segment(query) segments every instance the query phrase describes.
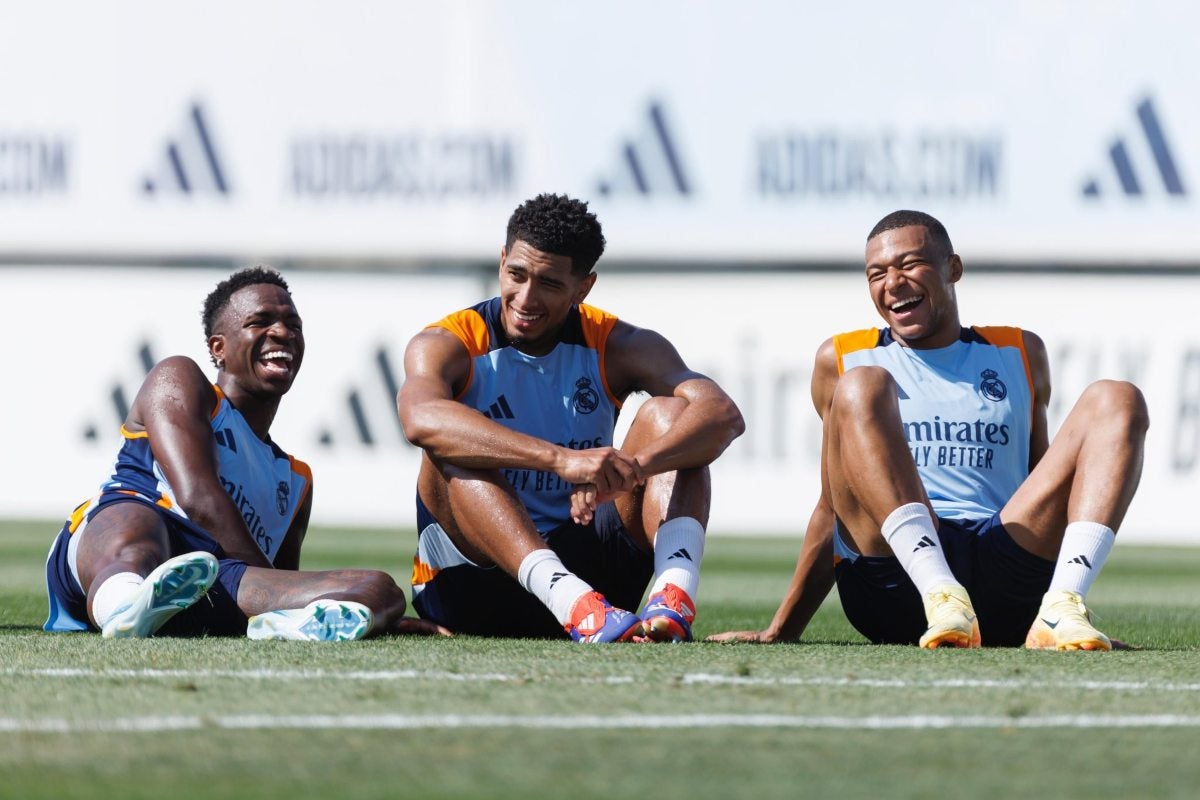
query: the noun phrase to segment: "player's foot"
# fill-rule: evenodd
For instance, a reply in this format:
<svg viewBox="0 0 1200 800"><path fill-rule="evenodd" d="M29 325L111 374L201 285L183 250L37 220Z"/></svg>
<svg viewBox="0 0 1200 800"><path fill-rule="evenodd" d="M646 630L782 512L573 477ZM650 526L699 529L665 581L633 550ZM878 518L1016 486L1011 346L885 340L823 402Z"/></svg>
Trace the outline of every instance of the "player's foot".
<svg viewBox="0 0 1200 800"><path fill-rule="evenodd" d="M603 643L628 641L641 632L642 620L635 614L612 606L602 594L593 591L584 595L577 600L571 610L570 621L564 628L574 641L581 643Z"/></svg>
<svg viewBox="0 0 1200 800"><path fill-rule="evenodd" d="M299 609L276 610L250 617L246 635L253 640L336 641L356 640L364 637L373 627L373 614L367 606L353 601L328 599L318 599Z"/></svg>
<svg viewBox="0 0 1200 800"><path fill-rule="evenodd" d="M1071 591L1060 590L1046 593L1026 639L1025 648L1033 649L1109 651L1113 646L1109 638L1092 625L1090 612L1084 604L1081 595Z"/></svg>
<svg viewBox="0 0 1200 800"><path fill-rule="evenodd" d="M129 604L117 610L104 626L101 633L104 638L143 638L151 636L175 615L194 604L205 595L217 578L219 566L217 559L209 553L198 551L180 555L164 561L147 576Z"/></svg>
<svg viewBox="0 0 1200 800"><path fill-rule="evenodd" d="M964 587L949 585L937 588L924 597L924 606L928 624L926 631L918 643L924 648L952 647L967 648L979 647L981 642L979 627L974 609Z"/></svg>
<svg viewBox="0 0 1200 800"><path fill-rule="evenodd" d="M695 617L695 604L685 591L673 584L667 583L660 592L651 595L641 615L645 638L654 642L687 642L693 639L691 625Z"/></svg>

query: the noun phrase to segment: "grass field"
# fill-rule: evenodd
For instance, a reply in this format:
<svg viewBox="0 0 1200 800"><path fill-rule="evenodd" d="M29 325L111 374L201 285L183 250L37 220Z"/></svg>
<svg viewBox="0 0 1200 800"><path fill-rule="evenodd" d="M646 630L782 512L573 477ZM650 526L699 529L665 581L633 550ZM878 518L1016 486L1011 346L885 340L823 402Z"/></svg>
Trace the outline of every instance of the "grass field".
<svg viewBox="0 0 1200 800"><path fill-rule="evenodd" d="M53 524L0 523L0 797L37 798L561 797L614 798L644 795L686 798L767 797L1194 797L1200 778L1200 549L1118 547L1090 598L1107 633L1144 649L1103 654L1025 652L1020 650L935 651L867 645L846 623L834 598L823 607L802 644L579 647L568 642L393 638L329 645L239 640L102 641L97 635L44 635L43 563ZM794 540L712 538L705 557L697 634L765 624L788 581L798 543ZM320 530L310 533L305 567L380 566L405 579L413 534Z"/></svg>

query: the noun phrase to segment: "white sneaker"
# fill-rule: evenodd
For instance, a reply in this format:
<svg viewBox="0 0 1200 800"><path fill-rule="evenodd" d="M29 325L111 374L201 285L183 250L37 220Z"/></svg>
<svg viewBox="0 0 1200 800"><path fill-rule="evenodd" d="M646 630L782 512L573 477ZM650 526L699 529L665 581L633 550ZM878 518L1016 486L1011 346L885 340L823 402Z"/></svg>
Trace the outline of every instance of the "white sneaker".
<svg viewBox="0 0 1200 800"><path fill-rule="evenodd" d="M1025 647L1029 649L1108 651L1112 649L1111 639L1092 625L1090 612L1084 604L1081 596L1076 592L1061 590L1046 593L1033 623L1027 635Z"/></svg>
<svg viewBox="0 0 1200 800"><path fill-rule="evenodd" d="M177 556L163 562L147 576L130 603L118 609L102 628L103 638L143 638L151 636L176 614L194 604L206 594L217 578L219 566L217 559L209 553L198 551Z"/></svg>
<svg viewBox="0 0 1200 800"><path fill-rule="evenodd" d="M317 599L303 608L272 611L250 617L246 636L253 640L338 641L362 639L373 627L373 614L367 606L353 601L326 599Z"/></svg>
<svg viewBox="0 0 1200 800"><path fill-rule="evenodd" d="M924 597L924 606L929 626L918 644L923 648L956 647L963 648L978 648L981 643L980 631L975 613L969 597L963 587L950 585L937 588Z"/></svg>

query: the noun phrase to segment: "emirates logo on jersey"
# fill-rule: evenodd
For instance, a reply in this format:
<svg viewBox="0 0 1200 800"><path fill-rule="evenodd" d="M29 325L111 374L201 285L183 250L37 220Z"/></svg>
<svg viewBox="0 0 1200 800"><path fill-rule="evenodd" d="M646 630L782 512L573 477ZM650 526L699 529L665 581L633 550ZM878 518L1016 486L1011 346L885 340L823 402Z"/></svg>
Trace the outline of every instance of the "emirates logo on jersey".
<svg viewBox="0 0 1200 800"><path fill-rule="evenodd" d="M1007 396L1007 386L1000 380L996 371L989 369L985 369L981 374L981 382L979 388L980 393L987 399L996 402L1003 401Z"/></svg>

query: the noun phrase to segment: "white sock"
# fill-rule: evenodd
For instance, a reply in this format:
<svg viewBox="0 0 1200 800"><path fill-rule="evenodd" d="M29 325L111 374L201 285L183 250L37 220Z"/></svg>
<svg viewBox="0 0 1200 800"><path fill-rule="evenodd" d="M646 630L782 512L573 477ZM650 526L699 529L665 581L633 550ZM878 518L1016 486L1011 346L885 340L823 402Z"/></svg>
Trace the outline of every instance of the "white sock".
<svg viewBox="0 0 1200 800"><path fill-rule="evenodd" d="M941 586L962 586L948 566L934 522L927 507L921 503L911 503L899 507L889 514L881 526L881 533L922 596Z"/></svg>
<svg viewBox="0 0 1200 800"><path fill-rule="evenodd" d="M127 605L143 584L144 578L136 573L130 572L122 572L113 575L106 579L97 590L92 600L92 613L95 624L102 629L118 610Z"/></svg>
<svg viewBox="0 0 1200 800"><path fill-rule="evenodd" d="M705 532L698 520L688 517L679 517L664 522L657 531L654 542L655 579L650 590L650 596L660 591L669 583L676 585L695 601L699 583L701 562L705 541Z"/></svg>
<svg viewBox="0 0 1200 800"><path fill-rule="evenodd" d="M542 602L564 626L569 622L572 608L578 599L593 590L591 586L569 571L553 550L546 548L532 551L520 563L517 578L519 583Z"/></svg>
<svg viewBox="0 0 1200 800"><path fill-rule="evenodd" d="M1112 549L1116 533L1106 526L1093 522L1077 521L1067 525L1049 590L1068 590L1086 596Z"/></svg>

